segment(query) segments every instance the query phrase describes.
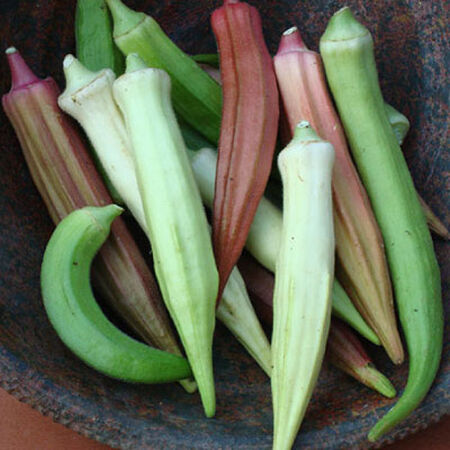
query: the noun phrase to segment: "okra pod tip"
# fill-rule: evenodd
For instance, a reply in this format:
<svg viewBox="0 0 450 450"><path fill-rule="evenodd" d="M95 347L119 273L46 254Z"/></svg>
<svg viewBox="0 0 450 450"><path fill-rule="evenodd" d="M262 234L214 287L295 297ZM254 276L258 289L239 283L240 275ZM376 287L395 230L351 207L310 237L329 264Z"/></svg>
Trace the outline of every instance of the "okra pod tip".
<svg viewBox="0 0 450 450"><path fill-rule="evenodd" d="M15 47L9 47L5 52L9 66L11 74L11 91L19 88L24 87L29 84L39 81L39 79L31 70Z"/></svg>
<svg viewBox="0 0 450 450"><path fill-rule="evenodd" d="M128 7L123 3L119 0L105 0L112 15L114 24L114 38L122 35L128 32L135 27L142 21L144 20L146 16L145 13L135 11Z"/></svg>
<svg viewBox="0 0 450 450"><path fill-rule="evenodd" d="M91 71L84 66L76 57L71 54L67 54L63 61L63 69L66 81L66 88L65 93L73 93L77 91L91 82L98 77L99 73L108 72L114 79L114 74L110 69L106 69L100 72L95 72Z"/></svg>
<svg viewBox="0 0 450 450"><path fill-rule="evenodd" d="M147 69L148 65L143 61L137 53L130 53L126 58L126 73L130 73L138 70Z"/></svg>
<svg viewBox="0 0 450 450"><path fill-rule="evenodd" d="M344 7L337 11L331 18L324 33L321 38L321 43L324 41L341 41L359 38L359 37L368 36L371 40L371 35L367 28L357 21L349 7Z"/></svg>
<svg viewBox="0 0 450 450"><path fill-rule="evenodd" d="M300 34L296 26L292 26L283 32L277 52L277 56L287 52L294 51L309 51Z"/></svg>

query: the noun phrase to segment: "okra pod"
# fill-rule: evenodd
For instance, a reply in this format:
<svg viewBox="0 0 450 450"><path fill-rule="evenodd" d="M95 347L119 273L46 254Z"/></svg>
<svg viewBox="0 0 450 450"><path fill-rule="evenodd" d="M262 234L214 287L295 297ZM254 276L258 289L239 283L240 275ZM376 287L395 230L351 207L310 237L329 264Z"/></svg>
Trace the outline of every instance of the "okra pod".
<svg viewBox="0 0 450 450"><path fill-rule="evenodd" d="M332 144L337 154L333 172L333 187L334 221L336 237L336 271L337 277L360 313L377 335L392 361L398 365L404 360L404 354L396 322L392 289L382 236L371 207L369 199L351 158L343 129L327 88L321 59L319 54L308 49L304 43L297 28L293 27L283 33L277 53L274 59L275 70L286 117L289 123L291 135L300 120L308 120L319 136Z"/></svg>
<svg viewBox="0 0 450 450"><path fill-rule="evenodd" d="M282 224L282 214L280 210L264 197L262 197L253 220L246 243L247 250L267 269L274 273L276 261L280 246L280 240ZM208 208L212 208L214 193L214 185L217 155L215 151L209 148L204 148L195 152L189 152L193 172L203 200ZM336 279L333 284L333 311L335 315L345 321L363 336L375 344L380 346L380 341L376 335L363 319L352 303ZM241 271L245 269L241 265Z"/></svg>
<svg viewBox="0 0 450 450"><path fill-rule="evenodd" d="M273 308L272 358L273 370L271 379L274 414L274 449L290 449L298 432L317 379L324 355L330 322L332 282L334 277L334 259L335 249L333 223L331 183L334 158L333 145L319 139L307 122L301 122L296 128L292 142L277 156L283 184L283 223L279 254L276 262Z"/></svg>
<svg viewBox="0 0 450 450"><path fill-rule="evenodd" d="M114 40L121 51L126 55L137 53L149 67L164 69L170 75L172 84L172 100L175 111L190 125L214 144L218 142L220 130L222 102L222 94L221 89L217 82L204 72L192 58L176 46L164 32L153 18L142 13L136 12L127 7L119 0L106 0L112 14L114 23Z"/></svg>
<svg viewBox="0 0 450 450"><path fill-rule="evenodd" d="M110 68L117 76L124 72L124 58L114 42L113 37L112 21L105 0L77 0L75 19L75 31L76 51L77 57L84 66L90 70L95 72L103 69Z"/></svg>
<svg viewBox="0 0 450 450"><path fill-rule="evenodd" d="M332 17L320 42L320 49L324 62L327 78L337 106L356 163L368 193L385 242L398 310L409 353L409 371L407 385L397 404L381 419L369 433L369 440L374 441L405 419L419 404L427 393L435 377L439 365L442 348L443 330L443 314L439 267L434 253L432 240L407 166L395 135L388 121L380 88L374 56L373 41L369 31L355 19L349 8L343 8Z"/></svg>
<svg viewBox="0 0 450 450"><path fill-rule="evenodd" d="M58 99L58 105L80 123L87 135L100 162L111 182L141 227L146 229L146 223L139 191L131 149L131 145L121 113L113 98L112 86L116 77L110 69L104 69L98 72L90 71L71 55L66 55L63 65L66 82L66 88Z"/></svg>
<svg viewBox="0 0 450 450"><path fill-rule="evenodd" d="M15 130L33 180L40 193L54 223L58 223L72 211L88 205L101 206L111 203L111 198L101 180L85 147L72 123L57 106L57 99L60 92L53 78L40 79L35 76L14 48L6 51L12 75L12 90L2 98L3 107ZM94 285L102 296L146 342L178 355L182 355L161 300L157 285L124 222L119 218L113 223L110 236L103 246L94 264L92 275ZM190 382L184 385L191 392L194 388Z"/></svg>
<svg viewBox="0 0 450 450"><path fill-rule="evenodd" d="M257 9L244 2L236 0L225 0L223 5L214 11L211 17L211 24L218 45L223 89L223 106L212 218L214 250L220 278L219 293L223 288L242 251L259 202L264 192L270 173L277 135L279 111L277 86L271 58L264 41L261 19Z"/></svg>
<svg viewBox="0 0 450 450"><path fill-rule="evenodd" d="M180 131L172 107L170 97L170 79L167 73L159 69L134 69L133 57L127 57L127 72L115 81L113 87L114 98L122 111L131 143L139 189L142 200L149 238L151 243L155 270L163 298L179 334L198 385L206 416L211 417L215 412L215 395L212 360L212 343L215 324L215 300L217 296L218 278L207 221Z"/></svg>
<svg viewBox="0 0 450 450"><path fill-rule="evenodd" d="M103 313L94 298L90 283L90 270L93 258L108 236L111 223L123 210L115 205L109 205L102 207L85 207L72 212L59 223L52 235L44 253L41 271L41 285L44 305L50 321L61 339L79 358L92 367L108 376L135 383L164 383L188 377L192 375L188 362L185 358L150 347L129 337L110 322Z"/></svg>

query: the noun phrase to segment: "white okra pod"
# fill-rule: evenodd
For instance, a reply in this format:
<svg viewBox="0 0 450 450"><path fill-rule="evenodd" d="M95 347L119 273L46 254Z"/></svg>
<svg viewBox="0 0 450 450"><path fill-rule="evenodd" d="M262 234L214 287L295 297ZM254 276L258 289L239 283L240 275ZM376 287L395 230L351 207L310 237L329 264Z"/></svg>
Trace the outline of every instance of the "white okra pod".
<svg viewBox="0 0 450 450"><path fill-rule="evenodd" d="M170 79L166 72L158 69L142 69L133 71L132 62L127 60L127 73L118 78L113 85L114 98L122 111L131 142L139 188L143 204L148 233L152 246L155 270L164 300L182 341L200 391L206 415L211 418L215 412L215 395L212 360L212 343L215 324L215 306L218 287L218 278L207 221L180 131L170 101Z"/></svg>
<svg viewBox="0 0 450 450"><path fill-rule="evenodd" d="M310 127L308 122L301 122L297 127L292 142L279 154L278 162L283 184L283 223L280 250L276 264L274 296L274 320L272 340L272 358L273 362L272 389L274 412L274 449L290 449L299 429L318 376L325 350L330 320L332 283L334 276L334 256L335 248L333 224L331 185L334 151L332 145L321 140Z"/></svg>
<svg viewBox="0 0 450 450"><path fill-rule="evenodd" d="M83 128L92 144L98 158L111 182L141 227L145 229L145 219L134 169L133 157L130 151L131 146L122 116L113 98L112 87L116 77L112 70L106 69L97 72L93 72L84 67L78 60L71 55L67 55L64 60L63 66L66 79L66 88L58 99L58 105L67 113L77 120Z"/></svg>
<svg viewBox="0 0 450 450"><path fill-rule="evenodd" d="M217 318L226 325L236 338L256 361L269 377L271 376L271 349L270 344L265 334L257 317L248 295L245 283L237 267L234 267L227 282L220 302L216 312Z"/></svg>
<svg viewBox="0 0 450 450"><path fill-rule="evenodd" d="M276 261L279 251L282 226L282 211L263 196L259 204L247 238L246 248L256 259L260 263L273 273L275 270ZM189 151L193 171L203 200L207 207L211 208L213 202L216 164L217 160L217 152L209 148L204 148L196 151ZM333 314L345 321L367 339L379 346L379 341L377 337L358 312L339 283L336 280L333 284Z"/></svg>

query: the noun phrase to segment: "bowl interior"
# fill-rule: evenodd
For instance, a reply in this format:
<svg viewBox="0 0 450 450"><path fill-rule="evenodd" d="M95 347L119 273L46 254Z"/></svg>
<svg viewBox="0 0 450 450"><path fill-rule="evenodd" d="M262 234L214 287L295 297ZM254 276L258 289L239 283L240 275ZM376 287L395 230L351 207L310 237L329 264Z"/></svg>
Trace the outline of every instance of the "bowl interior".
<svg viewBox="0 0 450 450"><path fill-rule="evenodd" d="M56 420L84 434L116 447L133 448L172 446L191 448L267 448L271 446L272 418L270 384L266 376L221 325L217 326L214 356L218 405L216 418L208 420L204 418L199 396L186 394L178 384L151 386L132 385L109 379L93 371L71 354L59 340L46 318L39 291L39 274L41 258L53 226L29 174L12 128L1 110L0 137L2 156L0 162L0 274L0 385ZM405 155L419 192L445 223L449 223L448 177L450 162L446 146L446 85L440 81L446 72L445 62L444 2L417 2L413 0L401 0L394 2L369 2L350 0L346 2L373 33L381 82L386 100L406 115L411 122L411 130L404 145ZM395 403L363 387L325 363L296 443L311 448L346 448L366 445L365 437L369 428ZM65 54L74 51L73 21L75 2L39 2L6 0L2 5L2 16L6 19L0 31L1 49L14 44L39 76L51 75L63 87L62 60ZM153 15L179 46L189 53L215 52L215 45L209 22L210 13L220 2L200 1L192 3L175 0L160 2L128 0L127 5ZM258 2L269 50L274 54L282 31L295 24L311 49L317 50L319 39L331 14L342 6L337 0L302 2L284 0ZM433 388L418 410L381 442L399 438L437 419L449 409L445 399L450 386L448 338L446 341L441 368ZM378 366L401 390L407 377L407 363L395 369L380 350L366 344ZM443 287L447 316L449 269L447 244L435 239L435 246L442 271ZM0 66L0 87L2 94L9 90L9 72L4 58Z"/></svg>

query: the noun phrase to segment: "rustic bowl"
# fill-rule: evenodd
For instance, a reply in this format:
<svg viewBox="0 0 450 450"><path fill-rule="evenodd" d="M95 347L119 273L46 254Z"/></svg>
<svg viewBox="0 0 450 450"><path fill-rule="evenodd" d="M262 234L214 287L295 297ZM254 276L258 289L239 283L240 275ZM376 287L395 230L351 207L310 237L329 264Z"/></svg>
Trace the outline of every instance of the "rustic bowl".
<svg viewBox="0 0 450 450"><path fill-rule="evenodd" d="M87 367L64 347L49 324L43 308L39 288L39 272L42 255L53 226L30 177L13 130L1 111L0 130L1 153L0 168L0 274L0 385L18 398L59 422L85 435L113 446L127 449L148 448L270 448L272 428L270 384L267 378L224 328L218 326L215 341L215 365L218 405L215 419L205 419L198 395L187 395L178 384L158 386L137 386L109 379ZM445 82L445 2L404 0L380 2L348 0L347 4L374 34L381 81L386 99L409 117L412 127L404 147L406 157L418 190L447 225L450 220L448 186L450 160L446 145L448 86ZM306 448L368 448L366 437L369 428L395 403L369 390L332 368L325 362L320 378L296 444ZM3 0L1 8L0 49L15 44L38 75L52 75L62 85L62 57L74 49L73 21L75 1L28 1ZM210 13L220 2L187 2L175 0L160 2L128 0L129 6L151 13L176 42L187 52L213 52L215 46L209 23ZM263 18L266 38L271 51L275 51L282 31L294 24L298 25L308 45L315 50L329 16L343 4L334 0L308 2L272 1L257 2ZM448 395L450 384L449 328L447 323L442 363L434 385L423 403L409 418L376 445L393 441L428 425L449 411ZM375 362L401 391L407 375L407 364L395 369L378 349L370 348ZM449 265L447 244L436 238L435 245L442 272L446 314L449 308ZM0 89L3 94L9 89L9 74L4 59L0 66Z"/></svg>

